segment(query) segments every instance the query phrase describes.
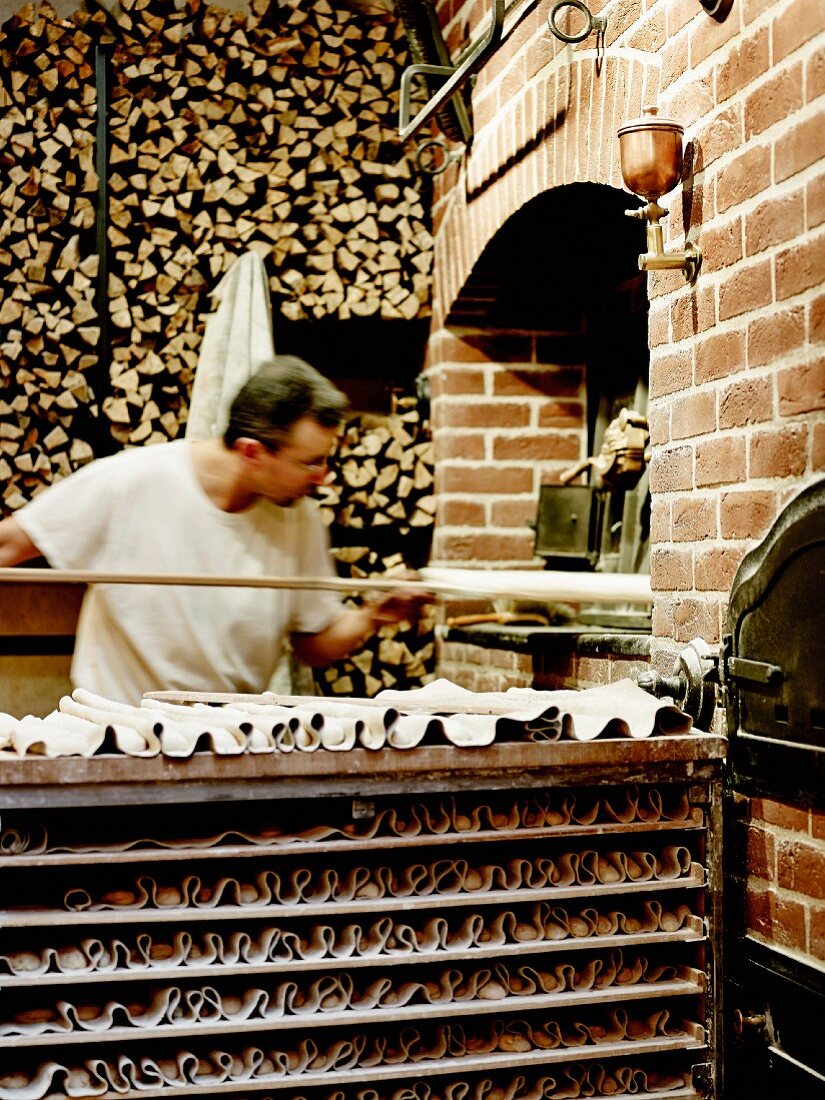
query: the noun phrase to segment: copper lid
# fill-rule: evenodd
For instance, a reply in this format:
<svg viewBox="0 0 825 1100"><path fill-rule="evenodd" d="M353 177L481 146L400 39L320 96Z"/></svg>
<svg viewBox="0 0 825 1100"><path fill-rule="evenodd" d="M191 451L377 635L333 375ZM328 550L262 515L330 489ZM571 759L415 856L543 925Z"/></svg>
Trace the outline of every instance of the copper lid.
<svg viewBox="0 0 825 1100"><path fill-rule="evenodd" d="M621 137L626 134L638 131L648 131L653 129L664 130L669 130L680 134L684 134L684 126L673 119L658 116L658 107L649 106L642 109L642 114L639 118L631 120L623 124L617 131L617 136Z"/></svg>

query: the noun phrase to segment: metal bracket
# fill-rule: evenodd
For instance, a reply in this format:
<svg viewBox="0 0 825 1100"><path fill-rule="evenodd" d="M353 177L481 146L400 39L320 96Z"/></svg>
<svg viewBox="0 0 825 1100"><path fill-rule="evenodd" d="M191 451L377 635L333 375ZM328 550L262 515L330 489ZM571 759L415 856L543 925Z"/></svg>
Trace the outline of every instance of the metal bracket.
<svg viewBox="0 0 825 1100"><path fill-rule="evenodd" d="M559 0L554 5L548 16L549 29L554 36L566 43L577 43L582 41L595 31L598 37L603 40L607 25L607 19L603 16L594 16L582 0ZM584 15L586 22L585 28L579 33L571 35L559 29L556 23L556 18L559 11L567 7L573 7Z"/></svg>
<svg viewBox="0 0 825 1100"><path fill-rule="evenodd" d="M709 730L716 705L716 686L718 682L718 656L703 639L696 638L679 653L671 677L664 677L654 669L644 673L637 678L637 685L659 698L670 695L680 708L690 715L699 730Z"/></svg>
<svg viewBox="0 0 825 1100"><path fill-rule="evenodd" d="M444 172L450 164L461 159L464 153L464 147L457 149L451 149L446 141L440 138L431 138L420 143L416 148L415 159L418 170L426 175L435 176Z"/></svg>
<svg viewBox="0 0 825 1100"><path fill-rule="evenodd" d="M419 131L448 100L452 99L461 120L462 111L466 122L465 144L472 138L472 128L463 102L458 94L469 79L485 62L492 51L501 41L505 14L505 0L491 0L491 20L485 37L470 49L455 67L448 65L413 64L405 69L401 79L399 117L399 138L405 141ZM444 76L445 82L414 117L410 119L411 107L411 89L413 78L423 75Z"/></svg>

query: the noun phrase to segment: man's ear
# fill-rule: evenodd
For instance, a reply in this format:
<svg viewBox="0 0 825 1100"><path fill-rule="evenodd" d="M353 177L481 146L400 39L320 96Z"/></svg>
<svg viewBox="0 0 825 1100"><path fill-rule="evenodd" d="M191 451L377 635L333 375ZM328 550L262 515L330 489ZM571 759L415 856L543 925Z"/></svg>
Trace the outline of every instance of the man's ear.
<svg viewBox="0 0 825 1100"><path fill-rule="evenodd" d="M231 448L248 461L255 462L259 460L263 454L267 453L267 448L257 439L250 437L237 437Z"/></svg>

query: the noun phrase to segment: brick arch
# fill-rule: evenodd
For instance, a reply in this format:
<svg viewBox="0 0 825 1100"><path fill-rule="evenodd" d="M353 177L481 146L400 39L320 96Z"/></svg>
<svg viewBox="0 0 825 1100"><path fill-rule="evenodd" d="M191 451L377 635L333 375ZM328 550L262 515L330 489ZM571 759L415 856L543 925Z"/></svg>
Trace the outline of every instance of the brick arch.
<svg viewBox="0 0 825 1100"><path fill-rule="evenodd" d="M590 182L622 187L615 130L625 119L639 115L642 106L658 99L659 61L636 50L613 50L603 60L598 73L593 52L558 56L530 80L481 128L456 177L443 182L443 212L436 232L434 329L441 327L481 253L493 236L520 207L545 191L573 183Z"/></svg>

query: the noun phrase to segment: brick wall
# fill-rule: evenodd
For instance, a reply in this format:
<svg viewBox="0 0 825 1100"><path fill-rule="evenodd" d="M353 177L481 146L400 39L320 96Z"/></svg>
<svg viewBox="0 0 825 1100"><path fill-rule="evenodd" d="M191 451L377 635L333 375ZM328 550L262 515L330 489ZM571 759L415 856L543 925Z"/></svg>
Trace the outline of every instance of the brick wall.
<svg viewBox="0 0 825 1100"><path fill-rule="evenodd" d="M776 944L784 949L821 959L825 958L825 814L803 810L765 799L752 799L744 823L748 874L746 920L748 931L761 940Z"/></svg>
<svg viewBox="0 0 825 1100"><path fill-rule="evenodd" d="M616 128L650 102L685 125L686 168L683 185L667 197L666 247L675 252L687 237L703 249L703 267L693 288L676 272L648 276L652 509L650 570L654 590L652 662L667 674L681 645L699 635L716 646L725 628L727 593L741 558L766 531L790 495L825 469L825 2L821 0L737 0L722 24L707 16L697 0L653 0L645 5L593 0L591 10L607 15L606 54L598 66L594 37L568 48L546 31L547 4L524 4L523 17L479 75L472 94L476 133L471 151L439 178L435 218L436 241L434 323L428 368L434 385L441 507L435 547L447 559L498 564L530 559L512 524L544 475L552 478L560 466L550 450L566 438L582 445L582 432L573 425L535 437L545 408L557 404L557 395L496 392L511 365L494 355L484 358L446 326L450 311L488 242L524 204L549 190L585 181L621 188ZM760 801L752 806L749 883L751 924L759 934L822 957L822 821ZM439 8L447 39L455 49L483 28L490 10L486 1L443 0ZM522 432L526 460L534 441L541 451L524 463L513 456ZM462 405L475 420L459 428L454 417ZM473 482L457 476L465 467L473 471Z"/></svg>

